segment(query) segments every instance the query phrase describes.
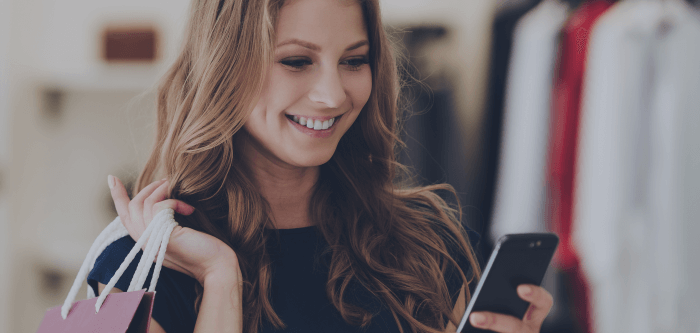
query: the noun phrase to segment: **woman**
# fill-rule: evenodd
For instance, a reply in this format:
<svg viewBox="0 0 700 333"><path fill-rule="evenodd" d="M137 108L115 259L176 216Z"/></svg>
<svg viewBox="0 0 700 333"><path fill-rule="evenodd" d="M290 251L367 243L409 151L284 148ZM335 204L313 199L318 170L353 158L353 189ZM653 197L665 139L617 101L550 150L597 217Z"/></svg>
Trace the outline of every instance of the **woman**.
<svg viewBox="0 0 700 333"><path fill-rule="evenodd" d="M395 184L398 165L395 160L398 79L395 59L383 29L377 0L194 0L184 49L159 86L157 140L131 201L119 179L109 176L109 183L117 211L130 235L116 242L104 251L87 280L101 291L129 249L158 211L172 207L181 226L172 233L157 292L150 332L360 332L453 332L469 298L469 286L480 274L469 240L469 233L461 227L458 216L433 191L450 187L405 188ZM497 314L481 313L471 316L473 325L501 332L537 332L551 305L551 296L538 286L520 286L518 290L532 305L523 321ZM131 279L127 270L122 283Z"/></svg>

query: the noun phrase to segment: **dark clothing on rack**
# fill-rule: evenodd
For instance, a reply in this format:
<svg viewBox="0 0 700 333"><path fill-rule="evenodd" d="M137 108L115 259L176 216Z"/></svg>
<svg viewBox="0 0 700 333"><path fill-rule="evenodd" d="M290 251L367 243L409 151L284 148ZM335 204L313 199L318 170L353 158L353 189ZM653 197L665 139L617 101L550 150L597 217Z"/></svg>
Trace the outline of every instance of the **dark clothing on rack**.
<svg viewBox="0 0 700 333"><path fill-rule="evenodd" d="M507 6L497 13L493 23L491 57L488 80L488 93L482 123L480 127L482 132L480 145L481 153L481 165L477 180L474 185L478 200L475 204L483 213L485 224L482 233L484 240L481 251L488 253L493 249L488 232L491 221L500 151L506 84L515 28L519 20L528 12L539 4L540 0L531 0Z"/></svg>

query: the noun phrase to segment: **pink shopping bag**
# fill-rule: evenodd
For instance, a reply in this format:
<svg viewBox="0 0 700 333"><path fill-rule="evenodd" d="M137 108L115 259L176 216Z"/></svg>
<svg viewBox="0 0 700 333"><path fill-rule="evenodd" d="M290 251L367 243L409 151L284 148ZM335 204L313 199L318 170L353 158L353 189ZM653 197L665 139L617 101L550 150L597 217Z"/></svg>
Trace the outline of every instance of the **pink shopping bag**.
<svg viewBox="0 0 700 333"><path fill-rule="evenodd" d="M118 217L97 237L83 263L71 289L63 305L48 309L36 333L148 333L154 301L156 284L159 276L168 242L173 229L177 224L174 220L174 210L166 209L156 215L98 297L94 295L92 288L88 288L88 299L74 302L77 293L99 254L112 242L129 234ZM109 293L144 244L146 246L127 291L122 293ZM155 259L156 263L149 290L142 289L151 266Z"/></svg>
<svg viewBox="0 0 700 333"><path fill-rule="evenodd" d="M120 333L144 333L148 332L155 293L142 290L132 292L108 294L99 312L95 313L96 298L79 301L73 304L72 308L64 321L61 315L61 306L57 306L48 310L43 319L37 333L81 333L85 332Z"/></svg>

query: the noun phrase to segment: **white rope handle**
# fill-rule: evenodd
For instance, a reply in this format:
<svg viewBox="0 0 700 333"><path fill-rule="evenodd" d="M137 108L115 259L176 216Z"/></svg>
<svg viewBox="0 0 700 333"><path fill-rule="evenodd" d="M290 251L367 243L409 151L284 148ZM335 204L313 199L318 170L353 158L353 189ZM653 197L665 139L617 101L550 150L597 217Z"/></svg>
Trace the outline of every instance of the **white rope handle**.
<svg viewBox="0 0 700 333"><path fill-rule="evenodd" d="M157 214L134 246L121 265L102 292L97 300L95 307L97 313L109 293L133 259L145 242L148 242L146 250L150 253L144 253L142 256L137 269L130 285L134 283L134 279L143 275L145 279L155 258L149 254L158 248L155 243L159 241L162 245L162 237L159 239L157 231L161 230L163 225L167 224L175 226L174 213L173 209L165 209ZM143 287L143 282L138 285L134 286L134 289L129 291L139 290ZM160 273L161 266L157 266L158 273ZM147 257L151 260L146 263ZM155 280L150 283L155 284ZM166 235L169 239L170 234Z"/></svg>
<svg viewBox="0 0 700 333"><path fill-rule="evenodd" d="M158 256L149 290L154 291L160 272L171 233L177 224L174 220L174 210L166 209L157 214L141 236L104 289L97 300L96 305L96 313L98 312L106 297L128 267L140 249L147 243L147 245L132 279L128 291L141 290L157 252ZM61 316L66 319L80 287L92 268L98 255L110 244L118 239L129 235L118 216L97 238L91 247L71 289L62 307ZM88 287L88 297L94 297L94 292Z"/></svg>
<svg viewBox="0 0 700 333"><path fill-rule="evenodd" d="M94 267L96 261L98 257L105 249L108 246L117 240L130 234L128 232L121 222L120 218L116 217L112 223L114 224L114 229L101 243L95 252L89 253L85 260L90 262L90 264L86 274L88 274ZM92 288L87 288L87 297L88 299L96 297L96 296ZM78 288L82 283L82 281L86 278L81 278L83 279L77 280Z"/></svg>
<svg viewBox="0 0 700 333"><path fill-rule="evenodd" d="M156 223L150 234L145 248L139 262L135 273L132 278L129 286L126 292L135 291L141 289L143 282L138 286L139 281L145 281L148 273L148 269L143 269L147 267L149 270L151 266L149 263L154 263L155 255L154 248L157 249L160 245L159 241L161 237L158 237L161 230L163 230L163 223Z"/></svg>
<svg viewBox="0 0 700 333"><path fill-rule="evenodd" d="M172 223L168 223L167 229L163 234L161 245L156 264L156 268L154 269L154 273L152 277L150 286L148 292L154 292L157 284L162 265L164 260L166 249L170 239L170 235L172 234L173 230L177 225L173 219Z"/></svg>
<svg viewBox="0 0 700 333"><path fill-rule="evenodd" d="M98 254L112 242L128 234L126 230L123 226L119 217L117 217L101 232L93 243L79 271L68 295L62 307L61 315L65 319L80 288L83 280L85 280L89 272L93 267ZM91 288L88 288L88 297L90 294ZM125 235L120 234L125 233Z"/></svg>
<svg viewBox="0 0 700 333"><path fill-rule="evenodd" d="M158 218L164 220L164 222L157 225L150 238L146 249L139 263L140 269L136 269L139 274L134 274L128 291L133 291L142 289L149 272L151 266L158 255L160 266L156 262L156 267L154 270L154 275L152 278L151 284L155 284L157 281L155 273L160 271L164 257L167 244L163 240L169 240L172 230L177 224L174 220L174 211L171 209L167 209L160 212L157 216L163 214ZM152 286L148 289L154 289Z"/></svg>

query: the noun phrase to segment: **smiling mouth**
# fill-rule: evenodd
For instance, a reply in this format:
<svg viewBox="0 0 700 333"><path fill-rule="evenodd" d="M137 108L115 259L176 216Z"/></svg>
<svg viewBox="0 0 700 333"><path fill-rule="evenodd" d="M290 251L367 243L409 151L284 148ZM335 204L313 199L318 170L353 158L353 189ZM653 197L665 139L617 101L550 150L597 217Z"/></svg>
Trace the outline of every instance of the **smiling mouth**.
<svg viewBox="0 0 700 333"><path fill-rule="evenodd" d="M314 120L309 118L289 115L284 115L289 119L302 126L304 126L310 129L321 131L319 130L326 130L332 127L343 115L339 115L339 116L322 121L318 119Z"/></svg>

